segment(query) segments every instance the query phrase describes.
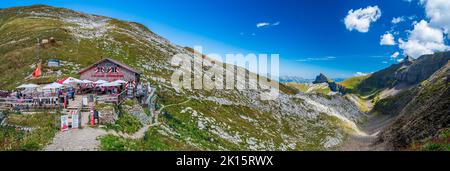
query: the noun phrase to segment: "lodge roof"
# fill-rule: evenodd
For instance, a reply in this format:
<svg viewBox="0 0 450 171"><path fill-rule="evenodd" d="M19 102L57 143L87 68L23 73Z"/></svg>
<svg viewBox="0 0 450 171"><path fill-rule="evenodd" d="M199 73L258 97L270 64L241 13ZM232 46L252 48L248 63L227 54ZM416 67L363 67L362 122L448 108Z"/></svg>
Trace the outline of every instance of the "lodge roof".
<svg viewBox="0 0 450 171"><path fill-rule="evenodd" d="M92 68L101 63L107 61L109 61L118 65L132 72L139 74L141 74L141 72L121 62L114 60L110 58L105 58L101 60L100 60L93 64L79 71L78 74L81 74Z"/></svg>

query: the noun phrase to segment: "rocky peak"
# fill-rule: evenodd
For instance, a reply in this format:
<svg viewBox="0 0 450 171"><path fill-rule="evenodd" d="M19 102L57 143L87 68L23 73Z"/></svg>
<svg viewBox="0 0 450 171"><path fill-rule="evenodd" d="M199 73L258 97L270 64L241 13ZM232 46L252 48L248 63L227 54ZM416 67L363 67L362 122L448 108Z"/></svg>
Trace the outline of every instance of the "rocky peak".
<svg viewBox="0 0 450 171"><path fill-rule="evenodd" d="M321 73L322 74L318 75L313 83L314 84L328 83L329 81L329 80L325 75Z"/></svg>
<svg viewBox="0 0 450 171"><path fill-rule="evenodd" d="M409 56L407 56L403 59L402 63L407 64L412 64L413 63L415 59L412 57L408 55Z"/></svg>
<svg viewBox="0 0 450 171"><path fill-rule="evenodd" d="M449 51L444 53L437 53L433 55L425 55L417 59L414 59L410 57L406 57L402 64L407 67L400 68L396 75L398 82L402 83L413 84L417 84L425 80L442 67L447 64L450 59L450 55Z"/></svg>

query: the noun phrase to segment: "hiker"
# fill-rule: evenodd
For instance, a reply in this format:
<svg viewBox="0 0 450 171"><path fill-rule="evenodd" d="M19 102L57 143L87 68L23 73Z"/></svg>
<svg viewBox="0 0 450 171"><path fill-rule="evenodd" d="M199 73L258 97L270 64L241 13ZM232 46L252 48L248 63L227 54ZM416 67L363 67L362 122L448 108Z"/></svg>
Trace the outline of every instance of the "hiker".
<svg viewBox="0 0 450 171"><path fill-rule="evenodd" d="M76 100L75 99L75 90L73 88L71 92L72 101Z"/></svg>
<svg viewBox="0 0 450 171"><path fill-rule="evenodd" d="M67 105L68 107L69 103L69 98L70 100L69 95L71 94L67 93L66 92L66 97L65 97Z"/></svg>
<svg viewBox="0 0 450 171"><path fill-rule="evenodd" d="M62 96L62 90L58 90L58 95L57 93L58 97L60 97Z"/></svg>
<svg viewBox="0 0 450 171"><path fill-rule="evenodd" d="M99 116L99 112L96 110L94 110L94 122L98 124L100 123Z"/></svg>

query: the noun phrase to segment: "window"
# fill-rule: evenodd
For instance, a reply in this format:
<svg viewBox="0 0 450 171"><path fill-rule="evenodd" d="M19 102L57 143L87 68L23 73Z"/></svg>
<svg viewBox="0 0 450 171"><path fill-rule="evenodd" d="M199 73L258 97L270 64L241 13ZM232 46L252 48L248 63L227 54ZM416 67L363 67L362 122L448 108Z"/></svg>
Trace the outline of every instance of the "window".
<svg viewBox="0 0 450 171"><path fill-rule="evenodd" d="M103 73L103 67L98 66L97 68L96 66L95 72L98 73Z"/></svg>
<svg viewBox="0 0 450 171"><path fill-rule="evenodd" d="M111 73L119 73L120 71L120 67L118 66L116 67L111 67Z"/></svg>

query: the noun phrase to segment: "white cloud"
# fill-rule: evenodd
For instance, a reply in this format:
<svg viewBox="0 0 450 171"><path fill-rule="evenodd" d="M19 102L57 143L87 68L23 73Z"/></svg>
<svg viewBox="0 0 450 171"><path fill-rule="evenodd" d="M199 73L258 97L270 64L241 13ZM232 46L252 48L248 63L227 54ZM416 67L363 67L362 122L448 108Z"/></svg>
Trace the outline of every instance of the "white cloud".
<svg viewBox="0 0 450 171"><path fill-rule="evenodd" d="M387 32L387 33L381 36L380 45L386 45L391 46L396 44L395 39L393 35L391 33Z"/></svg>
<svg viewBox="0 0 450 171"><path fill-rule="evenodd" d="M350 10L344 20L347 29L351 31L354 30L364 33L368 32L370 27L371 23L377 21L381 16L381 10L377 7L379 6L369 6L363 9L351 10Z"/></svg>
<svg viewBox="0 0 450 171"><path fill-rule="evenodd" d="M392 58L396 58L401 54L399 52L397 52L393 53L390 57Z"/></svg>
<svg viewBox="0 0 450 171"><path fill-rule="evenodd" d="M271 23L263 22L259 22L261 23L257 23L256 26L257 28L266 27L264 26L269 26L270 24Z"/></svg>
<svg viewBox="0 0 450 171"><path fill-rule="evenodd" d="M368 73L358 72L357 73L356 71L355 76L365 76L370 75Z"/></svg>
<svg viewBox="0 0 450 171"><path fill-rule="evenodd" d="M336 59L338 57L332 56L326 56L324 57L312 57L301 59L295 60L298 62L302 62L317 61L327 61Z"/></svg>
<svg viewBox="0 0 450 171"><path fill-rule="evenodd" d="M391 22L394 24L397 24L402 22L406 20L405 19L402 15L402 17L394 17Z"/></svg>
<svg viewBox="0 0 450 171"><path fill-rule="evenodd" d="M450 49L449 46L445 45L444 39L444 35L442 30L430 27L428 22L424 20L419 21L421 22L415 23L414 28L410 33L407 42L399 38L399 47L403 50L405 54L412 56L413 58L417 58L423 55L428 54L433 54L434 52L443 51Z"/></svg>
<svg viewBox="0 0 450 171"><path fill-rule="evenodd" d="M444 29L446 33L448 33L450 29L450 1L448 0L421 0L421 2L425 7L425 11L427 16L430 20L430 24L431 26Z"/></svg>
<svg viewBox="0 0 450 171"><path fill-rule="evenodd" d="M261 22L256 24L256 27L259 28L271 26L276 26L280 25L281 22L278 21L273 23L265 22Z"/></svg>
<svg viewBox="0 0 450 171"><path fill-rule="evenodd" d="M428 22L424 20L421 20L421 21L415 24L414 26L414 30L410 32L410 34L409 39L413 39L425 42L433 42L442 43L444 42L442 30L430 27Z"/></svg>

